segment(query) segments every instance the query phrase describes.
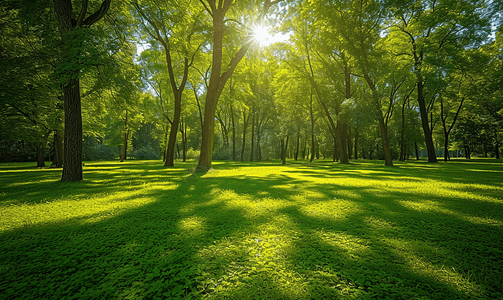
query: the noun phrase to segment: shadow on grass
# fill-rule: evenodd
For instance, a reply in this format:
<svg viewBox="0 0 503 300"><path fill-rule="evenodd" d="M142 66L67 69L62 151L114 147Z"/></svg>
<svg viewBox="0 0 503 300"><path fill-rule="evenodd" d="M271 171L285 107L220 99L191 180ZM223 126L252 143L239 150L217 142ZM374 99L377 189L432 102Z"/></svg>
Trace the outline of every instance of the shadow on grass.
<svg viewBox="0 0 503 300"><path fill-rule="evenodd" d="M155 163L133 163L127 164L89 164L86 168L85 182L76 184L46 183L57 175L51 172L21 173L19 178L32 178L23 185L16 186L16 177L11 177L11 186L2 181L3 205L32 205L34 209L40 200L57 203L62 198L68 199L118 193L130 190L139 192L116 200L127 202L142 197L153 199L133 208L91 214L43 224L30 224L0 233L0 298L116 298L121 299L154 298L281 299L360 298L443 299L496 298L501 296L502 284L503 229L502 202L494 193L498 188L479 177L473 181L485 181L493 190L487 192L495 201L477 199L478 192L462 185L455 194L442 194L449 186L437 187L439 192L420 192L410 188L425 181L472 184L472 171L463 170L463 166L454 166L413 164L401 164L394 168L381 167L373 162L359 162L346 166L327 164L294 164L282 167L275 163L260 166L280 171L262 176L253 173L254 165L238 163L222 163L216 166L220 170L203 175L190 173L191 162L172 169L165 169ZM491 172L498 169L491 166L475 172ZM231 176L225 176L228 170L238 170ZM402 186L395 182L408 182Z"/></svg>

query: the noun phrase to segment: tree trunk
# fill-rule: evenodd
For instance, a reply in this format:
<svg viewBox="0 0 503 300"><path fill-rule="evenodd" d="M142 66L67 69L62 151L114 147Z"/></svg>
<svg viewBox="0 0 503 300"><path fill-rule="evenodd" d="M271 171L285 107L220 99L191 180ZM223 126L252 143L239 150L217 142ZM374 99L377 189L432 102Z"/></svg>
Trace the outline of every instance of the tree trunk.
<svg viewBox="0 0 503 300"><path fill-rule="evenodd" d="M63 85L63 89L65 117L64 146L64 161L61 181L70 182L83 181L82 160L82 140L83 136L82 131L82 119L81 108L80 83L76 73L73 78Z"/></svg>
<svg viewBox="0 0 503 300"><path fill-rule="evenodd" d="M416 156L416 160L420 160L418 148L417 143L418 142L414 142Z"/></svg>
<svg viewBox="0 0 503 300"><path fill-rule="evenodd" d="M438 162L436 155L429 124L427 111L424 96L424 88L422 76L420 73L417 73L417 81L418 101L421 119L425 140L427 150L428 158L428 162L434 162L434 163Z"/></svg>
<svg viewBox="0 0 503 300"><path fill-rule="evenodd" d="M347 140L348 142L348 158L351 158L352 154L352 150L353 146L352 141L352 136L351 127L349 126L347 126L347 130L348 136Z"/></svg>
<svg viewBox="0 0 503 300"><path fill-rule="evenodd" d="M314 122L313 103L313 96L312 89L311 87L310 100L310 114L311 132L311 156L310 161L311 163L314 159L315 155L315 143L314 126Z"/></svg>
<svg viewBox="0 0 503 300"><path fill-rule="evenodd" d="M287 135L285 143L283 139L281 139L281 154L282 164L285 165L286 163L286 157L288 145L289 139L289 135Z"/></svg>
<svg viewBox="0 0 503 300"><path fill-rule="evenodd" d="M296 162L298 160L298 156L300 148L300 135L299 133L297 134L296 149L294 154L294 158Z"/></svg>
<svg viewBox="0 0 503 300"><path fill-rule="evenodd" d="M123 152L121 155L121 157L120 162L124 162L127 158L127 150L129 134L128 121L128 112L126 109L126 115L124 124L125 130L123 144Z"/></svg>
<svg viewBox="0 0 503 300"><path fill-rule="evenodd" d="M387 129L382 112L382 110L380 106L380 102L378 96L377 89L374 83L370 78L368 74L365 74L364 77L370 88L372 92L372 98L375 106L378 113L378 117L379 129L382 143L385 162L385 166L393 166L391 151L389 144L389 139L387 133Z"/></svg>
<svg viewBox="0 0 503 300"><path fill-rule="evenodd" d="M245 161L244 160L244 156L246 141L246 131L249 119L249 115L247 119L246 116L246 111L247 110L243 109L243 134L242 143L241 158L241 162Z"/></svg>
<svg viewBox="0 0 503 300"><path fill-rule="evenodd" d="M168 145L166 151L166 158L164 166L167 167L174 167L174 158L177 134L181 116L181 104L182 92L183 88L180 86L180 92L175 93L175 107L173 119L171 123L170 134L169 133Z"/></svg>
<svg viewBox="0 0 503 300"><path fill-rule="evenodd" d="M236 130L234 114L233 110L233 106L231 103L230 107L232 126L232 160L235 161L236 161Z"/></svg>
<svg viewBox="0 0 503 300"><path fill-rule="evenodd" d="M250 161L253 161L254 159L254 144L255 126L255 112L253 112L252 115L252 120L251 137L251 146Z"/></svg>
<svg viewBox="0 0 503 300"><path fill-rule="evenodd" d="M354 159L357 160L358 158L358 148L357 144L358 145L359 132L356 128L355 134L354 147Z"/></svg>
<svg viewBox="0 0 503 300"><path fill-rule="evenodd" d="M500 145L498 135L498 131L499 130L495 129L495 153L496 159L500 159L500 149L499 151Z"/></svg>
<svg viewBox="0 0 503 300"><path fill-rule="evenodd" d="M54 155L53 162L51 166L53 167L60 168L63 166L63 148L62 137L59 131L55 130L54 133Z"/></svg>
<svg viewBox="0 0 503 300"><path fill-rule="evenodd" d="M75 67L64 74L62 87L64 104L65 118L64 147L64 163L61 181L74 182L83 180L82 163L82 125L81 102L79 75L80 70ZM101 19L109 9L111 0L104 0L98 10L93 13L87 11L88 5L81 5L81 11L77 14L72 11L72 0L53 0L53 6L55 18L59 26L64 48L64 56L62 62L67 68L76 65L80 55L80 47L82 42L77 40L71 33L75 28L88 27ZM75 15L79 15L76 20L71 18ZM70 57L70 53L75 54Z"/></svg>
<svg viewBox="0 0 503 300"><path fill-rule="evenodd" d="M302 159L304 160L306 156L307 140L308 139L304 139L303 143L302 152Z"/></svg>
<svg viewBox="0 0 503 300"><path fill-rule="evenodd" d="M37 145L37 167L41 167L39 168L45 167L45 149L47 145L48 139L51 132L52 131L47 131L44 136L42 141Z"/></svg>
<svg viewBox="0 0 503 300"><path fill-rule="evenodd" d="M261 134L260 130L262 126L262 120L259 122L257 119L257 134L256 132L257 140L257 147L258 157L258 161L261 161L262 159L261 142Z"/></svg>
<svg viewBox="0 0 503 300"><path fill-rule="evenodd" d="M338 145L337 144L337 140L334 134L333 143L333 162L336 162L338 160L337 153L337 149Z"/></svg>
<svg viewBox="0 0 503 300"><path fill-rule="evenodd" d="M186 135L187 129L187 123L183 121L183 119L181 120L180 129L182 140L182 161L184 162L186 161L187 145L187 139Z"/></svg>

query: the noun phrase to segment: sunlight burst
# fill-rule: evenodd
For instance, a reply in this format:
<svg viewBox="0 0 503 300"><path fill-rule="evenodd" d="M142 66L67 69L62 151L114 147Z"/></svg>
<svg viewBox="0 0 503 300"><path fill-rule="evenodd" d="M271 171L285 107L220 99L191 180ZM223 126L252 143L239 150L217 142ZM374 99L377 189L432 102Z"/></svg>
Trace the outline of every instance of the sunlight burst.
<svg viewBox="0 0 503 300"><path fill-rule="evenodd" d="M269 44L272 37L269 31L269 28L265 26L261 25L257 25L252 28L252 36L253 40L259 44L261 46L265 46Z"/></svg>

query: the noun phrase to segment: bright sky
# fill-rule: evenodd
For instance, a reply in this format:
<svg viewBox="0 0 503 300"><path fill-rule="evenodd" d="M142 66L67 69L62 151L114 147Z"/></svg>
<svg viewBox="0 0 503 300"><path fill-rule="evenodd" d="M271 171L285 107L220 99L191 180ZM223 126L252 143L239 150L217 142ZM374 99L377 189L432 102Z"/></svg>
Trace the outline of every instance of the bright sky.
<svg viewBox="0 0 503 300"><path fill-rule="evenodd" d="M253 28L253 39L257 41L260 45L261 47L265 47L278 42L284 42L288 40L290 36L290 34L285 34L277 33L271 34L272 29L271 27L263 26L257 26Z"/></svg>

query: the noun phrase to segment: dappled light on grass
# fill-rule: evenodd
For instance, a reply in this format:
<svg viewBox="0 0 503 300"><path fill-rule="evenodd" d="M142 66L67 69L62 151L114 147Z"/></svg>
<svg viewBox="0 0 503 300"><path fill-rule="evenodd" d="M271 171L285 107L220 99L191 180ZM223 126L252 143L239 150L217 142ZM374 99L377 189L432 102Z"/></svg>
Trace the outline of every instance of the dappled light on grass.
<svg viewBox="0 0 503 300"><path fill-rule="evenodd" d="M283 166L278 162L257 163L215 162L215 170L202 175L190 173L196 162L179 163L177 168L165 169L156 162L129 162L125 164L102 163L88 164L84 183L58 184L58 174L29 170L32 176L21 189L13 185L26 178L24 173L0 182L3 199L0 203L1 223L1 280L8 279L9 285L0 285L0 290L13 296L28 295L39 298L55 295L62 297L102 298L277 299L391 298L416 299L480 298L491 299L502 297L501 268L503 225L502 173L486 172L492 177L471 179L472 171L466 171L463 164L397 163L396 168L386 168L373 161L359 161L345 166L329 163L291 163ZM488 164L476 168L469 164L474 169L496 170L501 166ZM34 283L32 288L24 282L25 278Z"/></svg>

